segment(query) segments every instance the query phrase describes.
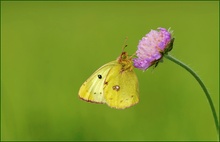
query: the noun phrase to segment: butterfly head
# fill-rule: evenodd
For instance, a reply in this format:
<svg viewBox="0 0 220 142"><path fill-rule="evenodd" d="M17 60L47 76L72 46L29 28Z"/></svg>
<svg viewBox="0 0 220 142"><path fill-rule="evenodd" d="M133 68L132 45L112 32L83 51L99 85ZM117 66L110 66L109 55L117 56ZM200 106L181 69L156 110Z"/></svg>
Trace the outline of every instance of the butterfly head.
<svg viewBox="0 0 220 142"><path fill-rule="evenodd" d="M122 52L120 56L117 58L117 62L122 65L122 67L121 71L129 70L132 71L134 67L133 65L132 56L129 56L127 52Z"/></svg>

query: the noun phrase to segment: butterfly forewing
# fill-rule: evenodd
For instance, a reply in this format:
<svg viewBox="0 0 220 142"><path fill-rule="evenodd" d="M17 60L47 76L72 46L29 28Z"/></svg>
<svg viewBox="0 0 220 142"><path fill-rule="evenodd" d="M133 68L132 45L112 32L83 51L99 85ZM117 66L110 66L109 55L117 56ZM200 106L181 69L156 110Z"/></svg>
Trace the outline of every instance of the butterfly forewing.
<svg viewBox="0 0 220 142"><path fill-rule="evenodd" d="M79 91L79 97L84 100L86 101L98 103L105 103L106 101L103 95L104 95L103 89L105 82L106 77L108 74L111 68L117 64L117 63L115 60L104 65L97 70L84 82Z"/></svg>

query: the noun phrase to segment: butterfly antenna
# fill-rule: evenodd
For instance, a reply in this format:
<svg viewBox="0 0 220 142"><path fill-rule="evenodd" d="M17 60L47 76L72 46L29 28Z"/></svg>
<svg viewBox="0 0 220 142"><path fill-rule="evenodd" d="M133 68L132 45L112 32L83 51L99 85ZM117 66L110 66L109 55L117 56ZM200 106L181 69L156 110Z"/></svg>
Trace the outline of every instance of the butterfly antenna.
<svg viewBox="0 0 220 142"><path fill-rule="evenodd" d="M122 47L122 53L124 50L128 45L126 43L128 39L128 37L126 37Z"/></svg>

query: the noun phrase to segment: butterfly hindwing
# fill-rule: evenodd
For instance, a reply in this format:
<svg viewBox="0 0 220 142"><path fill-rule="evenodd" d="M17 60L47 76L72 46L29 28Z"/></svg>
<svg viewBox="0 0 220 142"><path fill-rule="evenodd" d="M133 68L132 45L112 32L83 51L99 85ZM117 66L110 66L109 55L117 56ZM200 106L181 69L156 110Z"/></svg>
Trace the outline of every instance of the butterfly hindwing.
<svg viewBox="0 0 220 142"><path fill-rule="evenodd" d="M104 96L107 104L111 107L119 109L123 109L131 106L139 102L139 93L138 80L136 75L134 71L132 70L122 70L122 65L118 63L118 64L112 67L107 76L106 81L104 88Z"/></svg>

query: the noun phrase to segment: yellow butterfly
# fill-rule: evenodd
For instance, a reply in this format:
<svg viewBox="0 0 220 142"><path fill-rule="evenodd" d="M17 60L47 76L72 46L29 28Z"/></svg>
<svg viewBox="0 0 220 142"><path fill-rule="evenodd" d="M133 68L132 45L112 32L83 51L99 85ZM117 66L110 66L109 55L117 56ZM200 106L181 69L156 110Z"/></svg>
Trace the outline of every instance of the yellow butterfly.
<svg viewBox="0 0 220 142"><path fill-rule="evenodd" d="M101 67L96 71L84 82L80 88L79 93L79 97L83 100L88 101L86 102L101 103L105 103L109 106L113 108L119 109L123 109L134 105L139 102L139 89L138 80L136 75L133 69L134 69L131 55L130 58L126 52L122 52L120 56L118 57L116 61L113 61L106 64Z"/></svg>

